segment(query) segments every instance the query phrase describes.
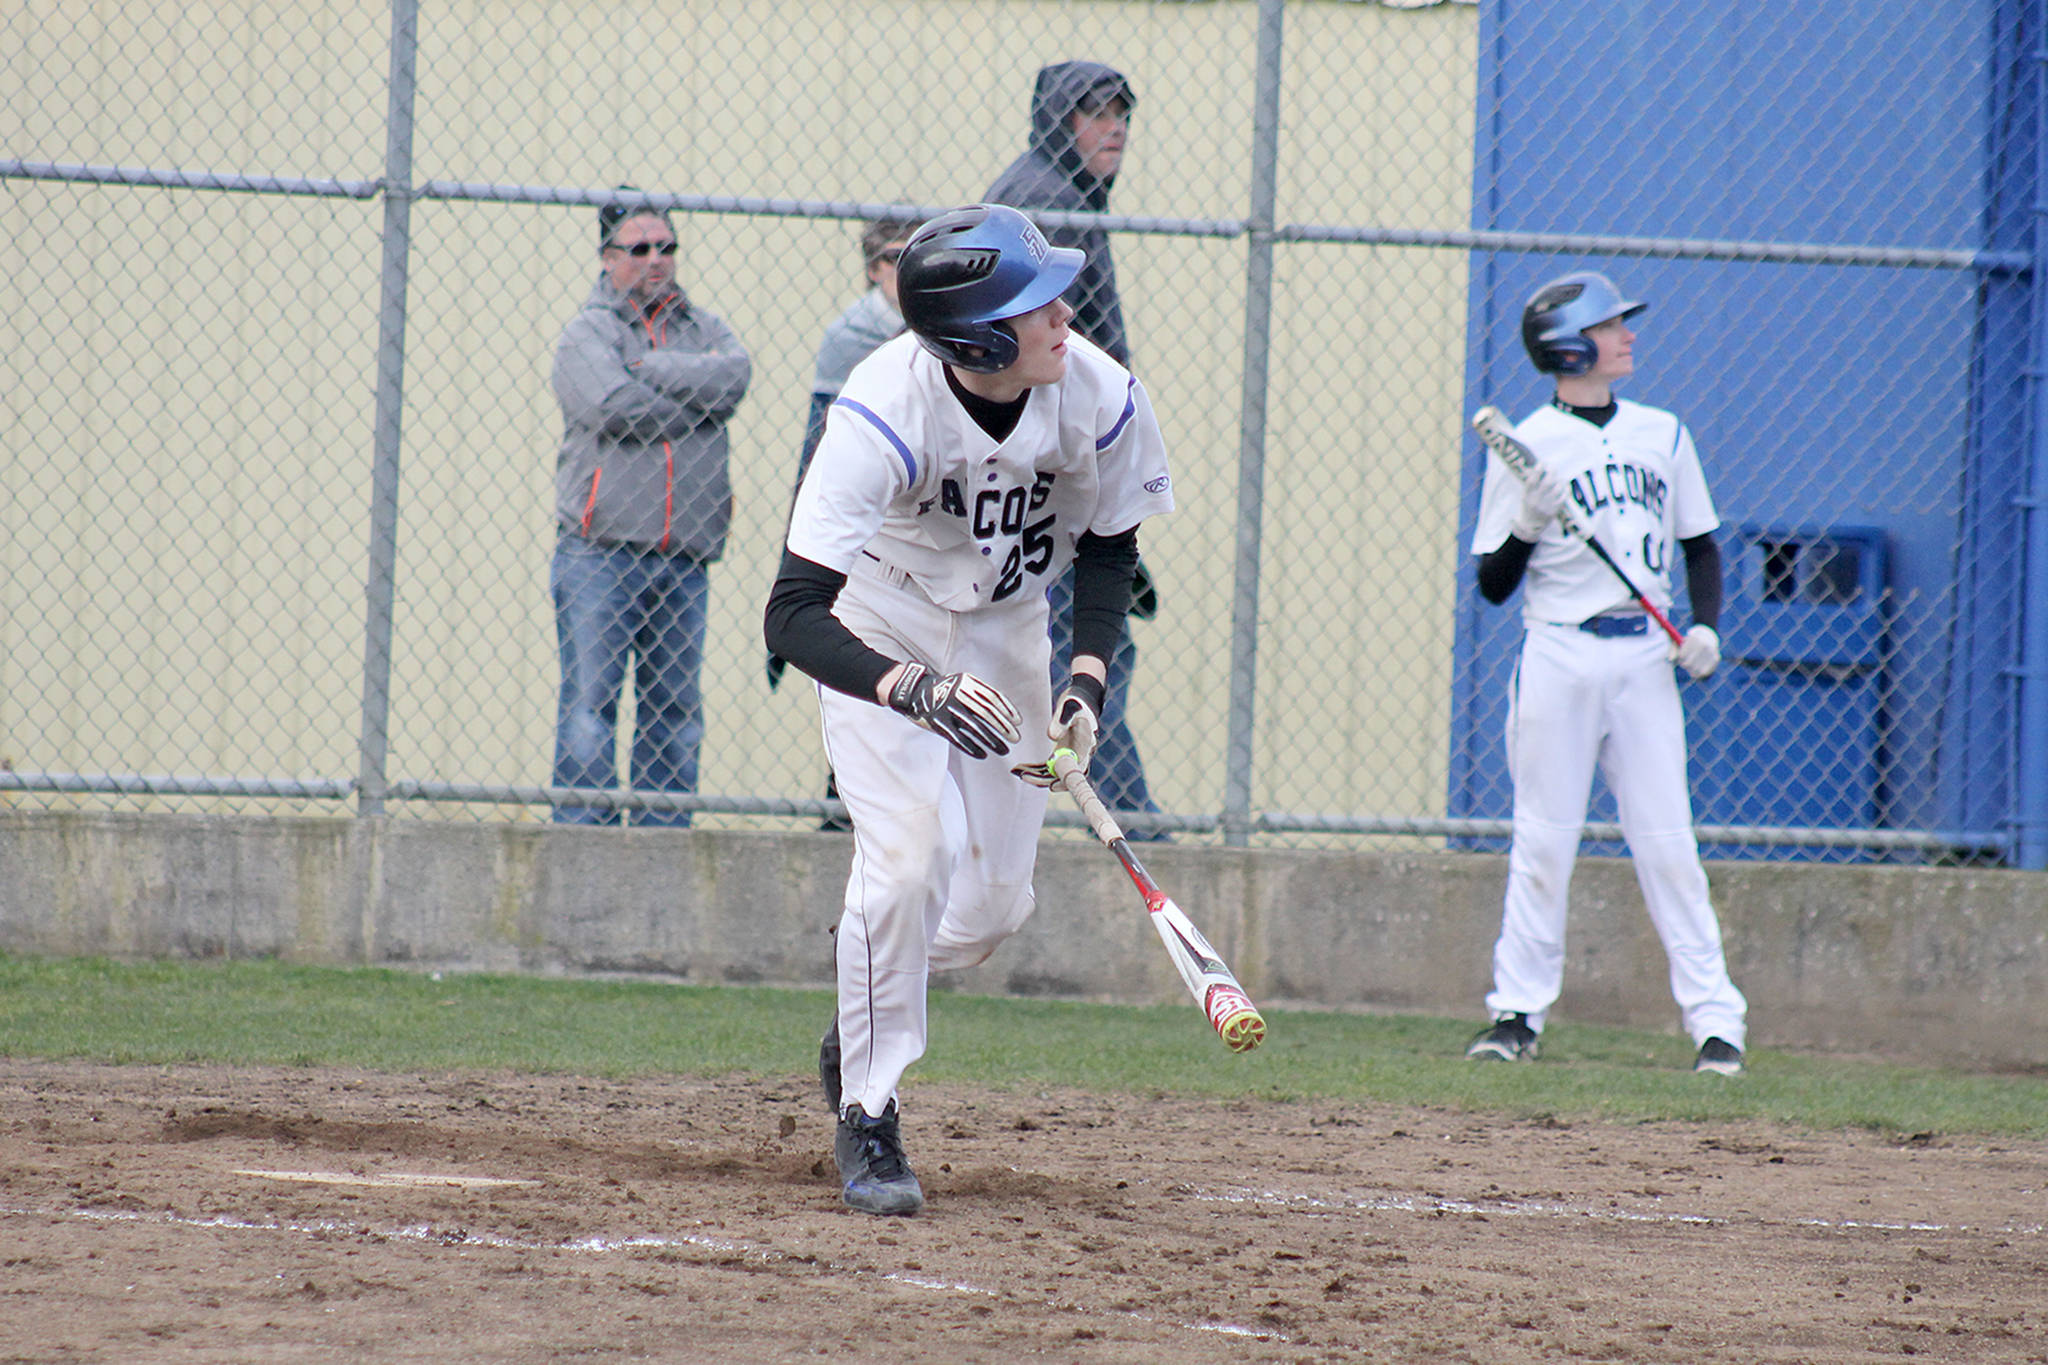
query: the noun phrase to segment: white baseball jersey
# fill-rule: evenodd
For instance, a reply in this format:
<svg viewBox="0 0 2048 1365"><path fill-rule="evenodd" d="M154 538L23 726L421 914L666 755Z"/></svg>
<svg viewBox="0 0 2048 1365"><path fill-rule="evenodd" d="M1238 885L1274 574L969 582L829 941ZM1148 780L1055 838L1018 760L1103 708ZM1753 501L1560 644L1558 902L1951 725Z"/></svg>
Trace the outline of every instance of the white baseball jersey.
<svg viewBox="0 0 2048 1365"><path fill-rule="evenodd" d="M961 613L1027 593L1039 598L1073 559L1075 545L1084 531L1113 536L1174 507L1163 441L1142 384L1078 334L1067 339L1067 373L1060 383L1033 388L1017 427L999 444L978 426L949 391L942 363L908 333L882 346L855 368L828 418L820 449L796 499L787 543L796 554L838 572L849 572L863 552L907 574L933 604Z"/></svg>
<svg viewBox="0 0 2048 1365"><path fill-rule="evenodd" d="M1673 413L1619 399L1615 416L1602 428L1547 404L1520 421L1515 433L1542 462L1568 483L1568 506L1651 601L1666 610L1671 604L1670 568L1675 541L1709 533L1720 525L1690 433ZM1612 572L1578 539L1566 536L1555 520L1544 531L1533 552L1522 585L1525 622L1575 623L1634 601ZM1522 482L1494 455L1489 459L1471 551L1479 556L1497 549L1505 540L1522 503Z"/></svg>
<svg viewBox="0 0 2048 1365"><path fill-rule="evenodd" d="M1026 921L1035 904L1030 882L1048 793L1013 776L1010 766L1049 758L1050 695L1046 589L1068 566L1081 534L1116 535L1173 506L1163 440L1142 386L1094 345L1070 335L1063 380L1031 389L1015 428L1000 442L989 437L950 390L941 363L908 334L876 349L848 377L796 500L787 544L796 555L848 575L833 612L858 638L893 658L916 658L940 673L969 671L1007 694L1022 717L1022 742L1007 756L971 759L940 737L867 699L819 687L822 730L838 786L854 821L854 857L836 942L842 1097L879 1116L894 1097L902 1074L925 1050L927 973L979 963Z"/></svg>

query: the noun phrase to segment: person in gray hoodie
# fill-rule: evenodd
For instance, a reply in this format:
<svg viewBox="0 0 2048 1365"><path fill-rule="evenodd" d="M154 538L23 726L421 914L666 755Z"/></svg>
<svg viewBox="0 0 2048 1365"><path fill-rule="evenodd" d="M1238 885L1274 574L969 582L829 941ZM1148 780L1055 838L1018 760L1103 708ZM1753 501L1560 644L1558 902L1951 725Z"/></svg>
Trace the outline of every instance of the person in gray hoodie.
<svg viewBox="0 0 2048 1365"><path fill-rule="evenodd" d="M1110 66L1083 59L1045 65L1037 74L1030 109L1028 148L992 183L986 199L1029 211L1104 212L1122 162L1136 97L1126 76ZM1127 717L1128 695L1137 652L1127 626L1108 667L1108 687L1099 746L1091 775L1105 801L1119 812L1158 812ZM1100 228L1062 226L1042 221L1038 224L1051 244L1084 250L1088 259L1066 299L1076 309L1073 329L1129 368L1131 359L1108 233ZM1064 678L1071 647L1073 579L1071 574L1055 583L1050 591L1054 682ZM1142 560L1137 568L1131 616L1146 620L1157 614L1159 594ZM1125 829L1132 841L1170 837L1133 823Z"/></svg>
<svg viewBox="0 0 2048 1365"><path fill-rule="evenodd" d="M856 364L885 342L902 333L905 326L896 297L896 267L903 249L923 221L915 218L883 217L865 222L859 242L866 289L827 328L818 347L808 413L796 481L799 487L822 435L827 413Z"/></svg>
<svg viewBox="0 0 2048 1365"><path fill-rule="evenodd" d="M704 724L699 680L708 606L708 565L722 555L731 519L727 424L751 380L751 360L726 322L692 303L675 283L676 236L666 212L615 201L599 212L601 272L584 306L563 331L553 361L552 381L566 427L556 469L557 544L550 572L561 667L553 775L555 787L614 788L618 709L630 660L634 671L636 728L631 748L630 785L638 791L694 792ZM620 823L618 811L565 805L554 810L557 823ZM635 824L688 825L688 812L638 812Z"/></svg>
<svg viewBox="0 0 2048 1365"><path fill-rule="evenodd" d="M859 240L866 290L829 324L818 348L808 413L795 482L799 489L824 431L827 415L855 366L877 348L906 329L897 300L896 271L903 249L921 224L920 219L886 216L866 221ZM771 652L767 657L767 679L771 692L779 686L787 663ZM841 813L827 813L818 828L828 832L851 832L851 822ZM826 800L839 800L835 776L828 767L824 793Z"/></svg>

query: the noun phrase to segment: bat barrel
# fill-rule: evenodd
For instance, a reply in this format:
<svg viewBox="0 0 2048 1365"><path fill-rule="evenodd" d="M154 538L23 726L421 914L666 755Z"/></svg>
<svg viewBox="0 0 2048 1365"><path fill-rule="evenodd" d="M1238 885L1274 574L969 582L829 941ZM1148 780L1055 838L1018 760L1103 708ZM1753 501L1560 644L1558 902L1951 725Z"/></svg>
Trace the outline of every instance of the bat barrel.
<svg viewBox="0 0 2048 1365"><path fill-rule="evenodd" d="M1086 778L1072 750L1062 748L1054 752L1048 765L1058 784L1080 805L1096 835L1112 850L1142 895L1153 924L1175 968L1221 1040L1236 1054L1258 1048L1266 1032L1266 1022L1206 939L1150 877L1129 846L1122 831Z"/></svg>
<svg viewBox="0 0 2048 1365"><path fill-rule="evenodd" d="M1258 1047L1265 1035L1266 1025L1262 1015L1241 990L1220 983L1210 986L1205 1004L1205 1010L1215 1031L1231 1051L1242 1053Z"/></svg>

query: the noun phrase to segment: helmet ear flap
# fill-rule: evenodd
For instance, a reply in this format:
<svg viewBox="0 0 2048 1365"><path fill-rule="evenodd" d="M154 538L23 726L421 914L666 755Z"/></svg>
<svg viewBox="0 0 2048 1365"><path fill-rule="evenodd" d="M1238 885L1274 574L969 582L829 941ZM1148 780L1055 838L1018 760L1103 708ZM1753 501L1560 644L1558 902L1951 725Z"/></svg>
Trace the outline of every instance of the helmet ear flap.
<svg viewBox="0 0 2048 1365"><path fill-rule="evenodd" d="M1591 370L1597 358L1597 346L1581 333L1545 341L1536 367L1543 372L1566 376L1582 375Z"/></svg>
<svg viewBox="0 0 2048 1365"><path fill-rule="evenodd" d="M1007 368L1017 360L1019 347L1012 332L1000 323L971 323L962 325L955 336L922 338L925 344L950 365L976 373L994 373Z"/></svg>
<svg viewBox="0 0 2048 1365"><path fill-rule="evenodd" d="M1018 359L1019 347L1013 330L1002 321L987 324L984 347L987 353L981 365L974 367L987 373L993 373L1007 368Z"/></svg>

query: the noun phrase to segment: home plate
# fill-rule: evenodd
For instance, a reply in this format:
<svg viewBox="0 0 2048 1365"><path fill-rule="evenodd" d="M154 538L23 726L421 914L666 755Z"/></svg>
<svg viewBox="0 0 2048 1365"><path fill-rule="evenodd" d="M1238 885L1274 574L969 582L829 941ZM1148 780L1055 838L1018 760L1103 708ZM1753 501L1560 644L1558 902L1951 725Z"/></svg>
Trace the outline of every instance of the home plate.
<svg viewBox="0 0 2048 1365"><path fill-rule="evenodd" d="M302 1183L383 1187L432 1187L487 1188L533 1186L540 1184L538 1180L440 1174L390 1173L364 1175L336 1172L239 1169L232 1172L237 1175Z"/></svg>

